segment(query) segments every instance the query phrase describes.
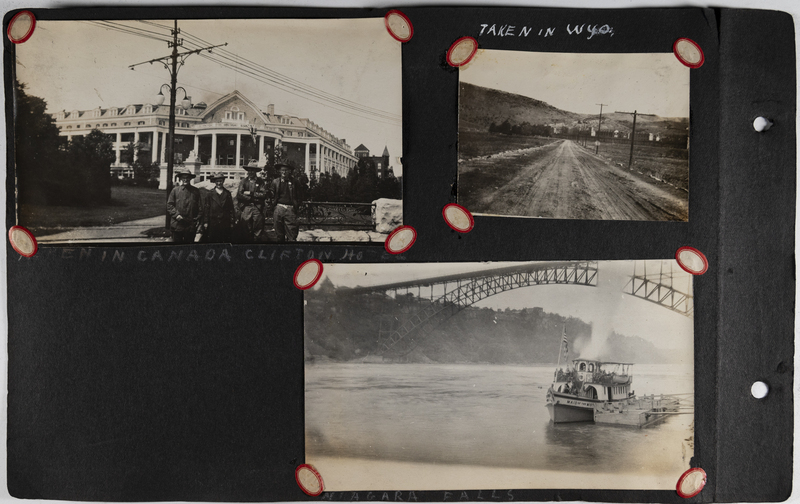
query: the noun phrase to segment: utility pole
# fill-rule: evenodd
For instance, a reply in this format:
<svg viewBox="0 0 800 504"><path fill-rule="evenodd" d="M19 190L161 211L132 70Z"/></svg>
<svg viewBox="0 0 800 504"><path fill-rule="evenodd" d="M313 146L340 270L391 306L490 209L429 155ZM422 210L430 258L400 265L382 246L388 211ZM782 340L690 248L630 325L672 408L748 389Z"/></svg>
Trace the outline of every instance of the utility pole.
<svg viewBox="0 0 800 504"><path fill-rule="evenodd" d="M169 118L169 129L166 150L167 161L166 186L166 194L168 199L173 187L174 151L176 94L179 88L184 92L184 103L189 103L185 107L190 107L191 103L185 89L177 87L177 75L179 70L184 64L188 56L204 51L210 52L214 48L224 46L228 43L216 45L179 53L177 48L183 45L183 39L178 38L180 31L177 24L177 19L174 19L173 40L167 44L173 49L170 55L135 64L128 66L132 71L137 65L160 63L170 72L170 85L165 84L161 87L168 86L170 93ZM165 226L166 230L170 228L170 215L166 211ZM156 100L159 107L163 102L163 95L160 90Z"/></svg>
<svg viewBox="0 0 800 504"><path fill-rule="evenodd" d="M628 112L620 112L618 111L614 113L633 114L633 122L631 134L631 143L629 161L628 169L631 170L632 168L632 162L634 147L635 137L635 133L636 121L637 115L646 116L655 116L655 114L639 114L636 110L632 113Z"/></svg>
<svg viewBox="0 0 800 504"><path fill-rule="evenodd" d="M600 140L599 142L600 134L600 130L602 122L602 114L603 106L607 106L609 104L604 104L600 103L602 104L595 104L600 106L600 112L598 125L597 136L595 144L596 148L595 154L599 154L599 150Z"/></svg>

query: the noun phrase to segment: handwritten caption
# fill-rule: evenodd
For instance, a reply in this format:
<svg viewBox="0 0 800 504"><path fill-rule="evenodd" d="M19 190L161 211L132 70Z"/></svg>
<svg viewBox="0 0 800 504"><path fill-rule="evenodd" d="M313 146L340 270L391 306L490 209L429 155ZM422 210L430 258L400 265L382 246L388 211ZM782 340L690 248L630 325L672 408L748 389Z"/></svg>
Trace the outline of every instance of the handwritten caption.
<svg viewBox="0 0 800 504"><path fill-rule="evenodd" d="M118 249L70 248L50 249L48 254L64 260L79 261L93 261L103 263L202 263L215 262L229 263L239 261L304 261L310 259L341 262L371 260L404 260L404 257L389 254L383 249L370 250L347 248L334 250L303 248L233 248L212 248L199 249L169 248L139 249ZM20 260L36 260L44 256L37 254L33 259L20 256Z"/></svg>
<svg viewBox="0 0 800 504"><path fill-rule="evenodd" d="M527 26L520 26L504 24L481 24L479 36L516 37L527 37L531 34L545 38L554 36L559 32L557 27L544 27L537 30L533 27ZM596 36L606 36L613 37L614 33L614 28L607 24L589 24L586 23L578 25L566 24L566 34L572 36L586 36L587 39L591 39Z"/></svg>

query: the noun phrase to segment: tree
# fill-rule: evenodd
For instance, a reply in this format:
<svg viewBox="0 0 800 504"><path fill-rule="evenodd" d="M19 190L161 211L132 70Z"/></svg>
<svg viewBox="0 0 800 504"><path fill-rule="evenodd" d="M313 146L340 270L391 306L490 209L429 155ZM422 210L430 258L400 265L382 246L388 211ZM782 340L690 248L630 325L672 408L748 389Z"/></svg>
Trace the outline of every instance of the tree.
<svg viewBox="0 0 800 504"><path fill-rule="evenodd" d="M90 205L105 204L110 201L110 185L109 168L115 157L111 141L100 131L95 129L85 136L75 135L70 143L64 143L51 116L46 113L47 104L43 99L27 94L23 83L15 82L15 102L16 106L15 129L15 162L20 203L44 205Z"/></svg>
<svg viewBox="0 0 800 504"><path fill-rule="evenodd" d="M88 135L75 137L69 144L67 150L67 166L62 178L73 197L68 199L68 204L89 206L109 203L111 198L110 189L109 168L115 157L111 140L99 130L94 129Z"/></svg>
<svg viewBox="0 0 800 504"><path fill-rule="evenodd" d="M152 187L157 187L160 174L160 168L157 163L149 161L143 161L140 153L144 144L131 142L120 152L120 161L126 164L133 169L134 175L134 180L137 185Z"/></svg>
<svg viewBox="0 0 800 504"><path fill-rule="evenodd" d="M17 177L19 199L21 203L42 204L54 204L59 193L55 188L59 167L58 163L60 143L59 131L52 117L46 113L47 104L45 100L25 93L25 84L15 80L14 97L16 110L14 135L16 177Z"/></svg>

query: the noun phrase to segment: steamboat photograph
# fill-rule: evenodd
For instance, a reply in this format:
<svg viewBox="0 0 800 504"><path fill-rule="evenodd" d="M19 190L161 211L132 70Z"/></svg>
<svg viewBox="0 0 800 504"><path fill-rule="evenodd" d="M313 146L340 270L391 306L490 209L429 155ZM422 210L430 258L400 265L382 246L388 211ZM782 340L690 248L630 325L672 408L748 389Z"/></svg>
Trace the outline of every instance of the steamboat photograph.
<svg viewBox="0 0 800 504"><path fill-rule="evenodd" d="M327 491L521 488L670 489L688 467L694 451L693 297L692 278L673 260L593 261L405 264L325 264L321 282L304 294L305 410L306 460L323 475Z"/></svg>
<svg viewBox="0 0 800 504"><path fill-rule="evenodd" d="M689 161L689 70L672 54L580 54L479 50L472 62L459 70L458 181L458 202L475 214L566 219L662 221L688 221Z"/></svg>

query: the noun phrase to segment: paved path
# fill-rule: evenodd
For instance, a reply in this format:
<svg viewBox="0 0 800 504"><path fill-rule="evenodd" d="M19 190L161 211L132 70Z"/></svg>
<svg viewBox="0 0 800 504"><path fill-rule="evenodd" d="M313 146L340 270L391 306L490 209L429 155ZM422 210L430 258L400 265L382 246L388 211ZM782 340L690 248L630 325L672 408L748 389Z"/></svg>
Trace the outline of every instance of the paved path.
<svg viewBox="0 0 800 504"><path fill-rule="evenodd" d="M99 226L75 228L59 233L36 237L39 244L99 243L147 243L151 244L162 243L169 243L169 238L163 237L149 237L144 234L147 230L164 226L165 216L159 216L150 218L130 221L108 226Z"/></svg>

